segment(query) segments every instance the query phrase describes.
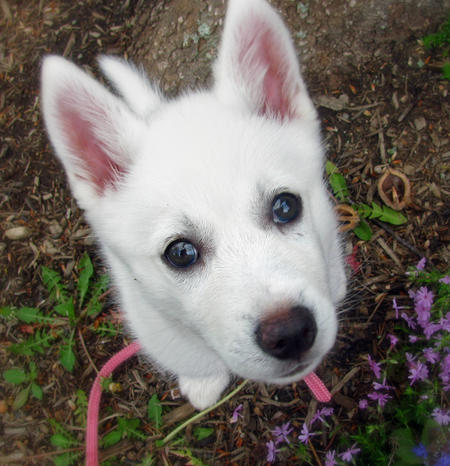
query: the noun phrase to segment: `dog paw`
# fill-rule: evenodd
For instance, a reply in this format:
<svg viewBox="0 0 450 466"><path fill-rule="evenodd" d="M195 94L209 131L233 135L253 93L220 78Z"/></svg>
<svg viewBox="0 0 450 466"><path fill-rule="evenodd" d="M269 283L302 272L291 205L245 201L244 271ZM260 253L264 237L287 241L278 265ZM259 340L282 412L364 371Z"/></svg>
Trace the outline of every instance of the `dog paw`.
<svg viewBox="0 0 450 466"><path fill-rule="evenodd" d="M229 376L228 372L205 377L192 377L180 376L178 380L181 393L185 396L196 409L202 410L216 403L229 382Z"/></svg>

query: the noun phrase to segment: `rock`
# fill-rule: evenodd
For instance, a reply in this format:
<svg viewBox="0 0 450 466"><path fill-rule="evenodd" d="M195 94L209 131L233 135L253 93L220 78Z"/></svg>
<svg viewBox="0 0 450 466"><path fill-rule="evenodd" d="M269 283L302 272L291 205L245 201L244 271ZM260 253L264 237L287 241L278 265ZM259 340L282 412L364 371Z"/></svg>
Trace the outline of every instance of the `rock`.
<svg viewBox="0 0 450 466"><path fill-rule="evenodd" d="M27 238L31 236L31 232L27 227L23 226L17 226L19 227L14 227L9 229L5 231L5 236L7 239L14 240L22 240Z"/></svg>
<svg viewBox="0 0 450 466"><path fill-rule="evenodd" d="M419 117L414 120L414 123L417 130L418 131L419 131L423 130L426 126L426 121L424 117Z"/></svg>

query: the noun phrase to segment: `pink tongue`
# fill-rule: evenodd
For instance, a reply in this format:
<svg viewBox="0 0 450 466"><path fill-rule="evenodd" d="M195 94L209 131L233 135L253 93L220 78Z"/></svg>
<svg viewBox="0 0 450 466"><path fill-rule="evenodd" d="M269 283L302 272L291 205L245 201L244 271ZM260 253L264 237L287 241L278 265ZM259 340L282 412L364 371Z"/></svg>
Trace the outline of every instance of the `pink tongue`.
<svg viewBox="0 0 450 466"><path fill-rule="evenodd" d="M303 379L306 384L311 391L314 397L320 402L329 402L331 399L331 395L330 393L321 380L313 371Z"/></svg>

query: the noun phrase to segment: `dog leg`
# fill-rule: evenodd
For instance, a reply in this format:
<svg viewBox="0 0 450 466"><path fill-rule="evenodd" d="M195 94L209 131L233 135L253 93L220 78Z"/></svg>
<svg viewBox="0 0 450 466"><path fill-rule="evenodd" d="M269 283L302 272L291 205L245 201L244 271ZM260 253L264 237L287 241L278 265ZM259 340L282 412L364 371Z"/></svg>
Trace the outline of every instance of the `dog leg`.
<svg viewBox="0 0 450 466"><path fill-rule="evenodd" d="M222 393L227 386L230 378L228 372L224 372L204 377L196 377L180 376L178 380L181 393L188 398L191 404L198 410L202 410L212 405L218 401Z"/></svg>

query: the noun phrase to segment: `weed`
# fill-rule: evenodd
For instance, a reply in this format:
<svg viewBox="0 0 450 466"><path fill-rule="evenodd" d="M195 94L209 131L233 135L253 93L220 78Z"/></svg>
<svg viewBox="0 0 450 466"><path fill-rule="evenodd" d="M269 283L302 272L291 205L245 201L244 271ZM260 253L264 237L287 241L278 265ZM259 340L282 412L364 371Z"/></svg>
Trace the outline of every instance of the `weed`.
<svg viewBox="0 0 450 466"><path fill-rule="evenodd" d="M426 49L432 49L436 50L441 54L444 61L442 68L443 78L450 81L450 63L448 59L450 47L450 16L441 26L437 32L426 36L422 40L424 45Z"/></svg>

